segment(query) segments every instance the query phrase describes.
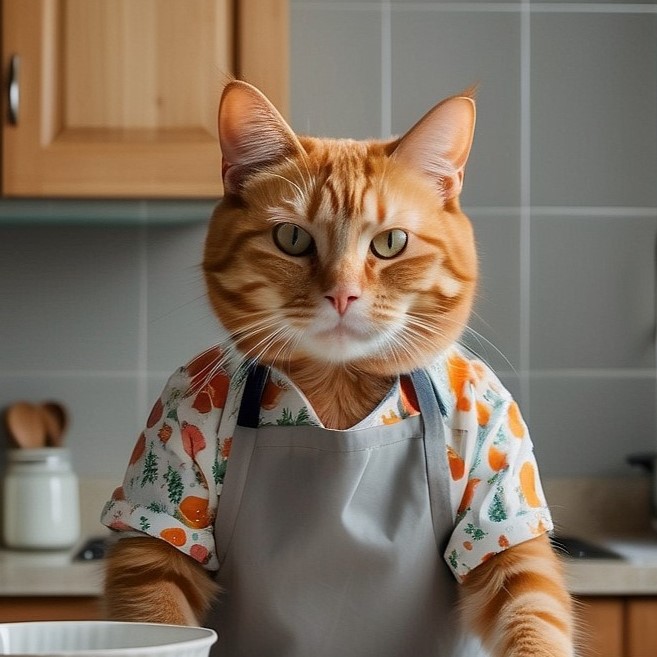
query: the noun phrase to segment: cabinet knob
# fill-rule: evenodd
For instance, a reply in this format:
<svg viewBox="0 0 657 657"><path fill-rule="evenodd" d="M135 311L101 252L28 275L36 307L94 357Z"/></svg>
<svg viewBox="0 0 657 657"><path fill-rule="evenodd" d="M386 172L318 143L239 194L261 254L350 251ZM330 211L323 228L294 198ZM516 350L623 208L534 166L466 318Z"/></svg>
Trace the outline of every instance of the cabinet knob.
<svg viewBox="0 0 657 657"><path fill-rule="evenodd" d="M12 55L10 60L8 94L8 117L10 125L17 125L19 117L20 95L19 77L20 71L20 55Z"/></svg>

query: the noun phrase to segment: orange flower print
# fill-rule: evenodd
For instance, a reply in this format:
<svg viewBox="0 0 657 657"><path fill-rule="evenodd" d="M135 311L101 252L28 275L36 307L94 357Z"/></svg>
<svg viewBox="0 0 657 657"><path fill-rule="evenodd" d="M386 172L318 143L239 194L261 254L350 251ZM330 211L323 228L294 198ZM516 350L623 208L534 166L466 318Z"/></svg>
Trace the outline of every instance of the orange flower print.
<svg viewBox="0 0 657 657"><path fill-rule="evenodd" d="M466 550L470 551L473 549L473 545L472 542L468 541L463 542L463 546Z"/></svg>
<svg viewBox="0 0 657 657"><path fill-rule="evenodd" d="M229 383L229 377L222 371L211 378L197 394L192 405L194 409L204 414L209 412L214 408L223 408L228 393Z"/></svg>
<svg viewBox="0 0 657 657"><path fill-rule="evenodd" d="M486 403L481 401L477 401L476 403L478 423L482 427L487 425L490 419L491 413L491 407Z"/></svg>
<svg viewBox="0 0 657 657"><path fill-rule="evenodd" d="M192 405L193 408L199 412L204 414L210 412L212 409L212 402L211 397L207 389L202 389L196 396Z"/></svg>
<svg viewBox="0 0 657 657"><path fill-rule="evenodd" d="M542 503L537 493L536 486L536 471L532 463L528 461L522 464L519 474L521 489L526 502L530 507L535 508L542 506Z"/></svg>
<svg viewBox="0 0 657 657"><path fill-rule="evenodd" d="M160 537L174 546L179 547L185 545L187 538L184 530L179 528L166 528L160 532Z"/></svg>
<svg viewBox="0 0 657 657"><path fill-rule="evenodd" d="M221 443L221 456L224 460L229 458L232 445L233 437L228 437Z"/></svg>
<svg viewBox="0 0 657 657"><path fill-rule="evenodd" d="M498 544L501 548L505 549L509 547L510 543L508 539L505 535L500 535L498 539Z"/></svg>
<svg viewBox="0 0 657 657"><path fill-rule="evenodd" d="M208 504L208 499L191 495L182 499L178 508L184 523L188 526L194 528L201 528L209 526L211 522L209 515Z"/></svg>
<svg viewBox="0 0 657 657"><path fill-rule="evenodd" d="M458 509L458 513L460 514L464 512L471 506L477 486L478 486L481 480L477 478L473 478L468 481L461 502Z"/></svg>
<svg viewBox="0 0 657 657"><path fill-rule="evenodd" d="M464 476L465 470L465 462L461 457L452 447L448 446L447 449L448 460L451 476L454 481L458 481Z"/></svg>
<svg viewBox="0 0 657 657"><path fill-rule="evenodd" d="M469 412L471 409L471 403L468 397L464 396L458 398L456 406L459 411L465 412Z"/></svg>
<svg viewBox="0 0 657 657"><path fill-rule="evenodd" d="M194 459L197 453L206 447L205 439L198 427L183 421L181 427L181 431L183 447L186 453L193 459Z"/></svg>
<svg viewBox="0 0 657 657"><path fill-rule="evenodd" d="M160 420L162 416L163 412L163 405L160 397L155 403L148 417L146 425L149 429L155 426Z"/></svg>
<svg viewBox="0 0 657 657"><path fill-rule="evenodd" d="M508 421L510 430L513 436L517 438L522 438L525 434L525 427L520 412L519 408L516 402L512 402L509 407L508 412Z"/></svg>
<svg viewBox="0 0 657 657"><path fill-rule="evenodd" d="M471 410L471 403L466 394L467 390L468 384L475 384L485 371L480 363L471 362L460 355L455 353L449 357L447 365L450 386L457 400L456 406L459 411L467 412ZM483 419L480 413L478 408L479 419Z"/></svg>
<svg viewBox="0 0 657 657"><path fill-rule="evenodd" d="M126 499L125 494L125 492L122 486L120 486L115 489L112 494L111 499L117 501L121 501Z"/></svg>
<svg viewBox="0 0 657 657"><path fill-rule="evenodd" d="M139 437L136 443L130 458L129 463L131 465L135 464L143 455L145 451L146 439L144 433L142 432Z"/></svg>
<svg viewBox="0 0 657 657"><path fill-rule="evenodd" d="M208 549L206 547L199 544L193 544L190 549L190 556L198 562L204 564L208 562L210 558L210 554Z"/></svg>
<svg viewBox="0 0 657 657"><path fill-rule="evenodd" d="M381 417L382 422L386 425L390 425L398 423L400 420L399 416L391 409L387 414L383 414Z"/></svg>
<svg viewBox="0 0 657 657"><path fill-rule="evenodd" d="M490 445L488 452L488 462L490 467L494 472L498 472L503 469L507 467L506 453L500 450L496 446Z"/></svg>
<svg viewBox="0 0 657 657"><path fill-rule="evenodd" d="M172 428L168 423L164 423L157 433L158 437L162 444L166 444L171 437L172 433Z"/></svg>
<svg viewBox="0 0 657 657"><path fill-rule="evenodd" d="M286 389L286 388L274 381L270 377L267 382L263 391L261 401L261 407L265 410L273 410L278 406L280 399Z"/></svg>

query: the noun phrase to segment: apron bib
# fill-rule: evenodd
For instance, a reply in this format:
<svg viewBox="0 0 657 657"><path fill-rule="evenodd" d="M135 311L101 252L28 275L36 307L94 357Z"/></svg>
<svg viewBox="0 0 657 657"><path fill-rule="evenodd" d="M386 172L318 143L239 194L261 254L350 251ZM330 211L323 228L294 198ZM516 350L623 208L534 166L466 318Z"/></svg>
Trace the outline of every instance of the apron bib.
<svg viewBox="0 0 657 657"><path fill-rule="evenodd" d="M457 585L442 558L443 547L454 522L449 497L449 473L439 401L428 377L422 370L411 374L422 414L388 426L339 431L312 426L258 426L260 399L268 373L257 367L247 380L219 506L215 535L220 564L217 579L224 591L213 612L211 624L220 636L212 654L223 657L451 657L482 653L478 646L467 648L456 615Z"/></svg>

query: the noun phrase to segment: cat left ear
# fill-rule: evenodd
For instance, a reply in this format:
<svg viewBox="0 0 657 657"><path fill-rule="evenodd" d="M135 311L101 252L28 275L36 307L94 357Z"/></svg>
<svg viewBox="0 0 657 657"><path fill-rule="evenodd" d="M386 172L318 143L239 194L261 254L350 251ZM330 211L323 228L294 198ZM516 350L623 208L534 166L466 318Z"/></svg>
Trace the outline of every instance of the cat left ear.
<svg viewBox="0 0 657 657"><path fill-rule="evenodd" d="M222 166L222 174L225 192L238 194L245 180L252 174L303 149L295 134L274 106L258 89L243 81L233 80L227 84L223 91L218 114L218 130L223 159Z"/></svg>
<svg viewBox="0 0 657 657"><path fill-rule="evenodd" d="M437 183L441 196L446 200L456 197L461 192L465 167L473 140L476 116L475 102L470 96L456 96L443 101L431 110L395 144L392 157L429 176Z"/></svg>

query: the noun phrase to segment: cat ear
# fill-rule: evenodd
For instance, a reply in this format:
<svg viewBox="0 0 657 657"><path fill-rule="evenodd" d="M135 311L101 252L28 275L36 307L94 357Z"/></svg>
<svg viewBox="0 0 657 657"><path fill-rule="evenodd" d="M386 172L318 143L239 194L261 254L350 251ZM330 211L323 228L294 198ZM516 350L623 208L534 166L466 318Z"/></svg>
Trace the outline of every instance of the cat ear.
<svg viewBox="0 0 657 657"><path fill-rule="evenodd" d="M443 101L431 110L394 145L393 158L431 177L437 184L442 197L446 200L458 196L461 191L465 167L473 139L476 115L474 100L468 96L456 96Z"/></svg>
<svg viewBox="0 0 657 657"><path fill-rule="evenodd" d="M263 168L302 150L297 137L270 101L257 89L251 85L242 81L235 80L228 83L224 89L219 107L218 120L218 133L223 158L222 171L225 192L238 194L244 182L249 176Z"/></svg>

